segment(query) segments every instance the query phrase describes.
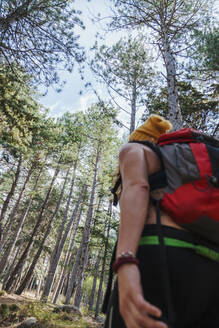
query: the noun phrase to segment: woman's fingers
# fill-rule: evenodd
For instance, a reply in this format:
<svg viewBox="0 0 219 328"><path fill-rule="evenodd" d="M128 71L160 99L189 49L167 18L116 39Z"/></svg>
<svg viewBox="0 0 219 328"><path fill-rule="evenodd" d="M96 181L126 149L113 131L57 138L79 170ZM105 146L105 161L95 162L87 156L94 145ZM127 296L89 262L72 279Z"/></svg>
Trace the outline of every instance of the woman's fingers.
<svg viewBox="0 0 219 328"><path fill-rule="evenodd" d="M160 309L146 301L142 295L141 294L137 294L139 295L136 295L136 305L139 309L139 311L143 313L146 312L148 315L159 318L160 316L161 318L162 313Z"/></svg>
<svg viewBox="0 0 219 328"><path fill-rule="evenodd" d="M156 320L160 318L162 314L161 310L155 306L151 304L145 300L143 295L142 288L140 280L140 273L138 267L131 265L127 265L126 267L124 266L121 267L118 273L119 299L120 307L120 312L125 322L127 328L167 328L167 325L160 321Z"/></svg>
<svg viewBox="0 0 219 328"><path fill-rule="evenodd" d="M140 327L149 328L168 328L166 324L160 321L158 321L151 317L152 316L159 318L162 314L161 310L157 308L158 307L152 305L148 302L144 300L143 296L139 294L139 295L136 296L135 302L132 306L133 311L132 311L128 313L132 314L134 321L138 328Z"/></svg>

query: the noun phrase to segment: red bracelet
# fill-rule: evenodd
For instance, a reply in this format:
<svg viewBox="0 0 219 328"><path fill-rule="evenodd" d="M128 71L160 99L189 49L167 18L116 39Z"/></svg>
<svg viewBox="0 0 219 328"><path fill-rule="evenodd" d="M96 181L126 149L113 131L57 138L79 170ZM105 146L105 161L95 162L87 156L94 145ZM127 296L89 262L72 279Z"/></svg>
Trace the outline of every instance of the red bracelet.
<svg viewBox="0 0 219 328"><path fill-rule="evenodd" d="M112 268L113 272L116 273L117 273L119 267L124 264L130 263L132 264L139 265L139 261L137 260L138 259L132 256L128 256L130 257L121 257L119 258L113 263Z"/></svg>

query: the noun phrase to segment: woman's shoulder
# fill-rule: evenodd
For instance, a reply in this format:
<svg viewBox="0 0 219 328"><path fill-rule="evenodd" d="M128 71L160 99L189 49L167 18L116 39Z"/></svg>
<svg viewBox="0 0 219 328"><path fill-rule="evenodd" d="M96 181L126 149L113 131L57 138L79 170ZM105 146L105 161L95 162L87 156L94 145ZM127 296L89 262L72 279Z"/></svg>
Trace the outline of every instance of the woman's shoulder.
<svg viewBox="0 0 219 328"><path fill-rule="evenodd" d="M154 152L153 147L151 147L145 144L141 143L127 143L121 147L119 152L119 156L122 156L126 154L126 153L133 152L141 152L143 151L146 155L150 156L151 155L157 157L155 151Z"/></svg>
<svg viewBox="0 0 219 328"><path fill-rule="evenodd" d="M149 152L153 151L150 147L142 143L134 143L130 142L132 143L127 143L123 145L120 149L119 154L128 153L126 152L133 151L138 151L142 149L143 149Z"/></svg>
<svg viewBox="0 0 219 328"><path fill-rule="evenodd" d="M157 171L161 168L161 164L159 158L155 152L154 153L153 149L146 145L137 143L128 143L124 145L123 145L120 150L119 155L120 162L125 161L128 157L132 157L138 159L144 159L147 163L148 170L149 175L152 174Z"/></svg>

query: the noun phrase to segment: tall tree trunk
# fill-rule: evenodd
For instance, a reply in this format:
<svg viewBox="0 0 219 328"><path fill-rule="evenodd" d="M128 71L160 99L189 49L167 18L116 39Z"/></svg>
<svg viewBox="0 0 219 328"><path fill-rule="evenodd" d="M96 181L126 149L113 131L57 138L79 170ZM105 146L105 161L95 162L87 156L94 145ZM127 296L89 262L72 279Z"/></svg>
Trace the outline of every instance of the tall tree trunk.
<svg viewBox="0 0 219 328"><path fill-rule="evenodd" d="M74 302L74 307L75 305L78 309L80 306L80 305L82 297L82 290L84 278L84 272L88 259L88 246L86 250L85 259L83 260L82 258L81 265L80 264L78 272L77 281L78 281L76 290Z"/></svg>
<svg viewBox="0 0 219 328"><path fill-rule="evenodd" d="M14 194L15 190L19 177L21 169L22 159L22 158L20 155L18 162L16 170L15 175L13 182L11 186L11 188L3 204L0 217L0 239L1 241L2 229L2 222L4 218L10 201Z"/></svg>
<svg viewBox="0 0 219 328"><path fill-rule="evenodd" d="M91 311L93 310L95 294L96 292L96 288L97 280L99 272L99 268L101 257L101 251L99 251L95 264L94 269L94 274L92 288L89 300L89 305L88 310Z"/></svg>
<svg viewBox="0 0 219 328"><path fill-rule="evenodd" d="M100 149L100 143L98 143L96 155L95 165L94 170L94 174L90 200L88 212L86 220L82 238L80 246L78 250L72 272L70 273L69 278L66 294L65 304L70 304L70 300L77 275L78 267L81 257L84 258L88 246L90 231L93 212L95 193L97 180L98 170L98 162L99 164L101 150Z"/></svg>
<svg viewBox="0 0 219 328"><path fill-rule="evenodd" d="M96 283L98 275L98 268L100 261L100 251L98 254L97 260L95 264L94 273L94 277L93 281L91 294L89 300L89 311L92 311L93 305L94 297L96 290ZM97 214L99 213L102 199L102 195L99 199L96 212ZM95 219L96 221L96 214L93 221L93 230L95 230L96 224ZM92 235L92 232L91 233Z"/></svg>
<svg viewBox="0 0 219 328"><path fill-rule="evenodd" d="M79 156L80 150L80 146L78 150L77 158L75 161L72 176L71 184L67 202L63 219L59 229L57 240L51 257L50 264L43 292L42 297L42 301L46 302L49 296L53 282L55 274L59 259L57 261L57 256L59 248L65 226L68 216L70 205L72 198L73 191L75 179L75 175Z"/></svg>
<svg viewBox="0 0 219 328"><path fill-rule="evenodd" d="M2 237L2 239L0 245L0 252L1 252L3 247L4 247L6 241L12 225L13 223L15 214L18 212L20 204L21 199L25 190L27 184L34 170L35 166L35 164L33 163L30 168L27 175L22 187L20 191L19 196L9 216L8 222L6 226L5 224L4 231Z"/></svg>
<svg viewBox="0 0 219 328"><path fill-rule="evenodd" d="M31 264L29 269L24 278L21 284L18 289L17 288L16 294L20 295L26 287L29 280L32 275L39 258L41 254L46 240L50 232L52 223L54 220L57 214L61 204L62 199L64 194L65 188L67 182L67 178L69 173L69 169L66 174L62 189L60 194L58 202L55 210L49 221L48 225L43 238L40 244L40 246Z"/></svg>
<svg viewBox="0 0 219 328"><path fill-rule="evenodd" d="M60 244L64 229L68 217L71 201L72 201L72 197L75 180L75 175L77 164L77 160L75 163L73 172L72 177L70 189L66 206L64 215L59 231L56 245L55 246L54 252L53 253L55 258L59 248L59 244Z"/></svg>
<svg viewBox="0 0 219 328"><path fill-rule="evenodd" d="M72 251L74 247L75 239L77 231L80 221L83 210L83 203L80 208L80 211L75 223L73 227L73 233L71 239L70 237L69 245L65 260L64 265L61 271L60 277L58 282L56 291L55 291L52 303L55 304L56 304L58 298L63 286L64 282L66 276L65 269L69 264L71 260Z"/></svg>
<svg viewBox="0 0 219 328"><path fill-rule="evenodd" d="M33 289L33 285L36 279L34 275L33 274L32 278L31 278L29 283L27 289L32 290Z"/></svg>
<svg viewBox="0 0 219 328"><path fill-rule="evenodd" d="M79 207L86 191L86 186L84 185L77 202L72 213L72 215L66 227L62 238L60 242L58 239L58 247L55 251L55 255L53 259L52 263L50 263L50 268L48 273L45 287L43 292L42 299L44 302L47 301L54 279L56 270L61 256L64 245L73 222L78 212Z"/></svg>
<svg viewBox="0 0 219 328"><path fill-rule="evenodd" d="M23 225L28 214L33 201L33 194L29 199L27 206L22 215L16 226L15 231L11 239L11 241L7 248L7 249L2 258L0 262L0 278L2 274L8 261L8 260L13 252L15 246L21 232ZM39 173L36 179L32 192L32 195L37 189L39 180L42 173L43 169L41 168Z"/></svg>
<svg viewBox="0 0 219 328"><path fill-rule="evenodd" d="M43 280L43 276L41 276L37 285L37 287L35 297L38 301L40 294L40 292Z"/></svg>
<svg viewBox="0 0 219 328"><path fill-rule="evenodd" d="M51 193L56 179L60 170L58 166L55 171L48 190L44 201L42 206L34 228L29 240L29 241L21 256L10 277L7 283L5 288L6 292L10 292L13 284L13 281L15 281L17 276L21 274L20 273L33 243L35 237L38 231L38 229L43 219L44 210L45 210Z"/></svg>
<svg viewBox="0 0 219 328"><path fill-rule="evenodd" d="M137 97L136 82L136 78L133 82L132 91L131 108L131 115L130 130L130 134L135 130L135 126L136 112L136 103Z"/></svg>
<svg viewBox="0 0 219 328"><path fill-rule="evenodd" d="M163 37L161 41L160 49L163 56L167 74L168 94L168 104L169 118L172 124L174 129L178 129L182 128L182 117L180 108L179 104L178 91L176 76L176 63L175 59L171 50L171 48L166 30L166 27L163 27Z"/></svg>
<svg viewBox="0 0 219 328"><path fill-rule="evenodd" d="M6 285L12 271L15 266L16 262L16 260L19 256L21 252L22 248L23 240L22 241L17 249L14 256L13 257L7 268L3 281L2 289L5 290Z"/></svg>
<svg viewBox="0 0 219 328"><path fill-rule="evenodd" d="M43 284L43 280L46 272L46 269L47 257L45 256L43 265L44 269L44 273L43 271L40 277L36 292L36 296L35 296L38 300L40 297L41 289Z"/></svg>
<svg viewBox="0 0 219 328"><path fill-rule="evenodd" d="M98 290L96 306L95 311L95 317L96 319L99 313L99 308L101 300L102 290L103 283L104 279L104 275L106 262L107 252L108 252L109 236L111 223L112 207L112 201L110 201L109 206L108 212L109 216L108 224L107 228L107 232L106 236L104 252L103 259L102 267L100 277L100 281Z"/></svg>

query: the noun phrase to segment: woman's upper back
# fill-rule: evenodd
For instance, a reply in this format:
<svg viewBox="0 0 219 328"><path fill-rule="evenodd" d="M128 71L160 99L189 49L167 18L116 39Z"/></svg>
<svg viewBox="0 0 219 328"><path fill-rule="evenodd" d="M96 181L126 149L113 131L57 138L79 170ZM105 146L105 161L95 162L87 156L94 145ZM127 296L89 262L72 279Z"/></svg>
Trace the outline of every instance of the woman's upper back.
<svg viewBox="0 0 219 328"><path fill-rule="evenodd" d="M135 184L137 183L144 184L144 183L149 185L149 177L162 169L161 161L155 152L150 148L145 145L141 144L134 143L130 143L123 146L120 151L120 163L122 175L122 181L123 187L129 184ZM151 201L148 209L148 213L145 224L156 224L156 211ZM161 223L165 225L171 226L179 229L183 229L173 221L170 216L165 213L161 210ZM127 180L126 177L126 171L127 173Z"/></svg>

